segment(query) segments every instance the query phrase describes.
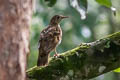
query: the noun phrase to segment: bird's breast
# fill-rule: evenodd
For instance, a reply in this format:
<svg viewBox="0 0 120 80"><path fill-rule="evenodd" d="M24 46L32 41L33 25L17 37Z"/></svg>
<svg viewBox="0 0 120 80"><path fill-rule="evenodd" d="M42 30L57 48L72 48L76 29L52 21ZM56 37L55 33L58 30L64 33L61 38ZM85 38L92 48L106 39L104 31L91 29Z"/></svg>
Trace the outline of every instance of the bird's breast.
<svg viewBox="0 0 120 80"><path fill-rule="evenodd" d="M62 37L62 30L59 24L56 28L56 33L57 33L55 37L54 35L55 39L54 37L56 45L59 45L61 43Z"/></svg>
<svg viewBox="0 0 120 80"><path fill-rule="evenodd" d="M58 44L60 44L62 40L62 30L60 26L61 25L58 25L60 33L59 37L59 41Z"/></svg>

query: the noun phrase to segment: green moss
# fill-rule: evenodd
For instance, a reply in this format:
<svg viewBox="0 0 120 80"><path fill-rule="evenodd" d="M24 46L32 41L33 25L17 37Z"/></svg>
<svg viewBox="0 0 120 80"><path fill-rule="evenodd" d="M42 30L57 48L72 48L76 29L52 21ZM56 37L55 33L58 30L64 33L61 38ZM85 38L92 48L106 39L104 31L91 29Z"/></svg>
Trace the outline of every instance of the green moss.
<svg viewBox="0 0 120 80"><path fill-rule="evenodd" d="M81 44L77 47L73 49L63 53L57 58L51 58L48 66L40 67L35 67L28 70L27 73L28 74L30 78L34 79L43 80L60 80L57 78L60 78L68 76L67 79L69 76L74 77L75 73L75 72L79 72L79 75L77 75L78 77L81 73L82 70L82 75L79 77L86 78L86 74L85 70L86 68L90 70L90 72L88 72L89 76L94 77L92 76L96 76L99 74L96 74L98 71L99 66L104 63L106 67L113 66L117 64L113 64L118 58L119 60L120 55L117 54L119 52L120 48L120 46L113 42L120 39L120 32L118 32L116 33L111 35L105 38L94 42L94 44L84 43ZM91 54L89 55L87 54L91 52ZM89 50L87 53L88 48ZM115 53L117 53L116 54L112 54ZM92 68L91 66L89 65L92 65ZM95 67L93 67L94 66L95 64ZM46 76L47 74L47 78ZM70 71L71 70L73 71Z"/></svg>
<svg viewBox="0 0 120 80"><path fill-rule="evenodd" d="M120 39L120 32L116 32L116 33L110 35L105 38L108 38L112 40Z"/></svg>
<svg viewBox="0 0 120 80"><path fill-rule="evenodd" d="M110 48L110 41L107 41L106 46L105 44L104 48Z"/></svg>
<svg viewBox="0 0 120 80"><path fill-rule="evenodd" d="M73 49L63 53L60 54L63 56L68 56L73 54L77 52L75 51L79 51L77 50L82 51L83 51L89 48L90 46L90 44L85 43L81 43L79 46ZM69 53L70 53L70 54L69 55Z"/></svg>
<svg viewBox="0 0 120 80"><path fill-rule="evenodd" d="M44 78L46 80L53 80L54 77L55 79L55 77L60 75L60 76L64 75L63 76L69 72L69 70L73 69L75 71L82 66L83 66L86 56L87 55L83 52L91 46L87 44L82 44L76 48L66 52L60 55L60 57L56 58L51 57L53 58L51 58L48 66L44 67L35 67L28 70L27 72L29 75L30 76L33 78L37 78L42 79ZM32 70L32 72L28 72L30 71ZM47 73L47 77L46 79L46 75ZM53 76L50 75L53 74ZM55 71L50 71L53 70Z"/></svg>

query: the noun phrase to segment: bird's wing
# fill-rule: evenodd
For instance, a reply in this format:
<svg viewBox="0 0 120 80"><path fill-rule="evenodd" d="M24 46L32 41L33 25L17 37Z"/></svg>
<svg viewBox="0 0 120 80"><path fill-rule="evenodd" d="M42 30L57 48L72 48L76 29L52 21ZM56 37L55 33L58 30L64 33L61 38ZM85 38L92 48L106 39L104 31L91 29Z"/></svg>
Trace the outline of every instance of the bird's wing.
<svg viewBox="0 0 120 80"><path fill-rule="evenodd" d="M39 50L40 48L44 48L44 50L46 50L50 51L54 46L50 45L55 43L51 42L54 41L54 37L58 35L60 35L60 31L55 29L58 29L55 27L48 27L46 28L40 33L40 37L38 46Z"/></svg>

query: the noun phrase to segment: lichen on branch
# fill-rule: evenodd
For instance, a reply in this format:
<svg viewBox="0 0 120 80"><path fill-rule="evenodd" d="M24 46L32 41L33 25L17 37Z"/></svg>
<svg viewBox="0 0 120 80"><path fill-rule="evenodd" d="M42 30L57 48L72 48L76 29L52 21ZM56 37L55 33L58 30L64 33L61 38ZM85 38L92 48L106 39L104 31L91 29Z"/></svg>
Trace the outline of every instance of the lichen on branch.
<svg viewBox="0 0 120 80"><path fill-rule="evenodd" d="M32 68L27 71L27 74L28 78L32 79L41 80L72 80L70 79L77 80L83 80L93 78L97 76L105 73L115 69L119 67L120 67L120 63L119 65L120 59L120 32L116 32L118 33L115 33L106 37L106 38L101 39L94 42L88 43L82 43L77 47L73 49L66 52L62 53L61 54L58 58L51 58L48 65L47 66L37 67Z"/></svg>

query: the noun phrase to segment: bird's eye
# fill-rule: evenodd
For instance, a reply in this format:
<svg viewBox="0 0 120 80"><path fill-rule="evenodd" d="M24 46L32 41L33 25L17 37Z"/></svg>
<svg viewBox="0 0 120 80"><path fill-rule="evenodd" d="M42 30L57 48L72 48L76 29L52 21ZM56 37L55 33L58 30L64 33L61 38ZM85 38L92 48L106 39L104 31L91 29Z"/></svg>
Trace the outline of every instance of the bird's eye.
<svg viewBox="0 0 120 80"><path fill-rule="evenodd" d="M61 17L57 16L57 20L58 19Z"/></svg>

